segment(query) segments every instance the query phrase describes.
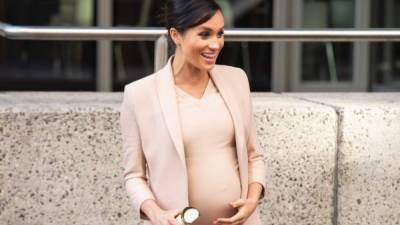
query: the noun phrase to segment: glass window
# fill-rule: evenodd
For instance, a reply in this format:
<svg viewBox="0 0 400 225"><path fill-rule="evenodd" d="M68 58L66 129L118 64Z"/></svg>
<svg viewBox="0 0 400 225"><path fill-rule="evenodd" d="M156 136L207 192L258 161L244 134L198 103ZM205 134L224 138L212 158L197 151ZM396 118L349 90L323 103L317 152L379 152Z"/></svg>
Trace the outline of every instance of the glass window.
<svg viewBox="0 0 400 225"><path fill-rule="evenodd" d="M251 91L271 91L271 68L272 62L271 58L272 50L272 42L226 42L218 60L218 64L224 64L239 67L245 70L249 79ZM273 0L244 1L240 0L235 1L223 0L217 0L221 7L225 17L225 27L226 29L234 27L247 28L271 28L273 20L272 10L273 6Z"/></svg>
<svg viewBox="0 0 400 225"><path fill-rule="evenodd" d="M155 44L151 41L115 41L113 45L113 91L123 91L124 86L126 84L144 77L154 72L154 50Z"/></svg>
<svg viewBox="0 0 400 225"><path fill-rule="evenodd" d="M381 42L379 43L371 43L370 48L371 52L370 57L371 62L370 67L371 87L373 91L400 91L400 43L396 42ZM398 13L400 10L400 1L388 0L384 1L372 0L371 27L376 28L400 28L400 16Z"/></svg>
<svg viewBox="0 0 400 225"><path fill-rule="evenodd" d="M302 66L301 81L351 81L353 72L353 43L340 43L324 42L322 43L302 43ZM354 0L304 0L303 17L303 26L306 28L349 28L354 27Z"/></svg>
<svg viewBox="0 0 400 225"><path fill-rule="evenodd" d="M15 40L8 40L0 38L0 90L95 90L95 74L96 46L95 42L65 41L37 41ZM91 26L95 25L94 4L94 0L47 0L39 1L31 0L17 1L7 0L5 1L0 1L0 20L13 25L64 26Z"/></svg>
<svg viewBox="0 0 400 225"><path fill-rule="evenodd" d="M112 53L113 57L113 91L122 91L125 84L141 78L153 73L154 67L154 42L150 41L114 41ZM114 26L153 27L160 26L157 20L157 15L159 12L161 1L144 0L114 0Z"/></svg>

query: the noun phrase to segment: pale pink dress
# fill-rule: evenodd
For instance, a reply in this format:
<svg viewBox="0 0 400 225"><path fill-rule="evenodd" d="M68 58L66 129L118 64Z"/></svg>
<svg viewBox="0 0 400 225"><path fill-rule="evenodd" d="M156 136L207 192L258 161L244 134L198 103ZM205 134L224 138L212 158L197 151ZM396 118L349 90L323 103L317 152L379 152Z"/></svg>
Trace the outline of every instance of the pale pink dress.
<svg viewBox="0 0 400 225"><path fill-rule="evenodd" d="M240 198L241 187L236 153L234 129L232 118L228 109L224 101L210 77L206 90L200 99L192 96L177 86L175 86L177 97L186 158L189 187L189 205L198 208L201 215L195 225L211 225L216 218L227 218L233 216L237 210L232 208L229 203Z"/></svg>

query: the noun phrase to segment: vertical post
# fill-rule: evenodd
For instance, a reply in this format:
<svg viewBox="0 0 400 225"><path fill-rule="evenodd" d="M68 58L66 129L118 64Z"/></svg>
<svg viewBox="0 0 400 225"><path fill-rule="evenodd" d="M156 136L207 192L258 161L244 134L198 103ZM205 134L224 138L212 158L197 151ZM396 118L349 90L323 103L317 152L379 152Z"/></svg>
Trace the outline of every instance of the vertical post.
<svg viewBox="0 0 400 225"><path fill-rule="evenodd" d="M112 91L112 40L98 40L97 43L97 60L96 83L96 91L100 91L107 92ZM102 27L112 27L112 16L113 0L98 0L97 3L97 26Z"/></svg>
<svg viewBox="0 0 400 225"><path fill-rule="evenodd" d="M362 92L368 91L369 83L370 70L369 65L370 65L369 60L369 42L361 42L359 41L354 43L354 52L353 56L354 64L353 73L354 77L353 78L353 84L354 86L353 91L364 91ZM370 28L370 8L371 0L355 0L355 28L359 29L366 28Z"/></svg>
<svg viewBox="0 0 400 225"><path fill-rule="evenodd" d="M282 92L287 91L288 68L287 63L289 58L288 53L288 43L277 42L273 42L272 59L272 71L271 91L276 92ZM288 23L287 18L288 20L288 9L287 0L273 0L273 28L276 29L283 28L287 28Z"/></svg>
<svg viewBox="0 0 400 225"><path fill-rule="evenodd" d="M392 75L391 75L393 68L394 64L393 51L393 42L387 42L383 44L383 62L384 66L383 75L383 86L388 87L390 86L393 81ZM393 0L388 0L384 3L385 5L384 9L383 7L384 12L382 12L386 15L384 19L384 26L382 27L394 27L392 22L394 17L393 12L395 11L394 4Z"/></svg>
<svg viewBox="0 0 400 225"><path fill-rule="evenodd" d="M155 72L162 68L166 63L168 59L168 41L165 35L161 35L155 42L155 52L154 57L155 55L154 64L154 70Z"/></svg>
<svg viewBox="0 0 400 225"><path fill-rule="evenodd" d="M286 91L305 91L301 89L303 85L302 80L302 64L301 66L302 58L302 43L298 42L294 42L288 44L290 59L288 62L288 66L289 82L288 87ZM290 1L288 8L290 9L286 14L290 19L290 28L299 29L303 27L303 20L304 0L297 0L295 1Z"/></svg>

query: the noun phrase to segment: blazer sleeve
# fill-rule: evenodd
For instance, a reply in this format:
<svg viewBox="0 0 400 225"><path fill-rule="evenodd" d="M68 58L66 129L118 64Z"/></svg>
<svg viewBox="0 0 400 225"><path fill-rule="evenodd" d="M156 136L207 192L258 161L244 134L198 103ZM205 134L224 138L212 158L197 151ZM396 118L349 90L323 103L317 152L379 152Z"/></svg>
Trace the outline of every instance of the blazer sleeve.
<svg viewBox="0 0 400 225"><path fill-rule="evenodd" d="M248 79L246 73L240 68L243 81L245 88L245 99L248 116L249 126L249 134L247 138L248 163L249 167L249 173L248 175L249 179L249 183L256 182L262 184L262 191L259 200L261 200L265 195L266 175L265 171L264 156L263 151L259 143L257 135L255 122L254 120L253 107L251 93Z"/></svg>
<svg viewBox="0 0 400 225"><path fill-rule="evenodd" d="M145 200L150 199L156 200L147 183L146 168L146 162L142 148L139 130L135 115L132 91L127 85L125 87L120 114L120 126L122 137L122 145L124 154L123 157L123 166L124 170L123 175L123 182L129 198L136 212L137 212L141 219L150 220L140 209L141 205Z"/></svg>

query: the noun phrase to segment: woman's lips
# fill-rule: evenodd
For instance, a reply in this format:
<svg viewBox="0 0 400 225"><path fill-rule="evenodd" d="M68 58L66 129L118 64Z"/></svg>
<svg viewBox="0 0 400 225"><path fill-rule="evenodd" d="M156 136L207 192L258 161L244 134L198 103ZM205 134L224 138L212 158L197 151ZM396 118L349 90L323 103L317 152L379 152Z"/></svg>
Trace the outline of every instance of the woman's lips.
<svg viewBox="0 0 400 225"><path fill-rule="evenodd" d="M217 54L215 53L203 53L201 54L207 63L214 63L217 57Z"/></svg>

